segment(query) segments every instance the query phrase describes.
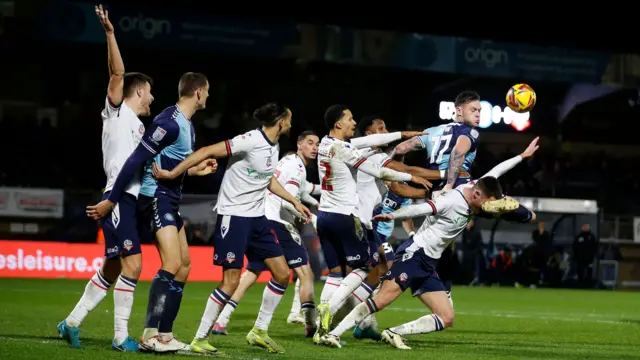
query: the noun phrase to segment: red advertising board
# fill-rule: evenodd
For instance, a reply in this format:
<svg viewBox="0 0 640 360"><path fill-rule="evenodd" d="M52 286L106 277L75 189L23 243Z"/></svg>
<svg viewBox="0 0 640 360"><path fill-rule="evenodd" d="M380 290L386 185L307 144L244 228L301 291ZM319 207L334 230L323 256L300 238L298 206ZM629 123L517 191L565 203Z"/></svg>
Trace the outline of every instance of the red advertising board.
<svg viewBox="0 0 640 360"><path fill-rule="evenodd" d="M89 279L95 271L103 265L104 245L96 244L81 244L52 242L18 241L0 240L0 278L52 278ZM213 266L213 247L203 246L190 247L191 262L192 264L189 281L220 281L222 277L222 267ZM140 280L152 280L155 274L161 265L159 254L153 245L142 245L143 263ZM271 276L269 272L263 272L257 281L264 282L269 280Z"/></svg>

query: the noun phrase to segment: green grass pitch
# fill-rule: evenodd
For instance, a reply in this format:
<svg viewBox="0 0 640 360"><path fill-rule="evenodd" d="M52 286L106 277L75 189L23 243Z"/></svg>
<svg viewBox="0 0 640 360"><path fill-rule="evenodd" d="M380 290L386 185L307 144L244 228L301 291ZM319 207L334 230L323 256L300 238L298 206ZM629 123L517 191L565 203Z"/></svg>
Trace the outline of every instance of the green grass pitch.
<svg viewBox="0 0 640 360"><path fill-rule="evenodd" d="M326 360L387 359L400 356L403 360L418 359L444 360L449 359L640 359L640 294L627 292L534 289L453 287L456 315L455 326L443 332L408 337L408 343L413 349L409 351L396 350L385 344L368 341L357 341L348 332L342 339L348 342L341 350L314 346L311 340L304 337L302 325L287 325L285 319L290 307L293 290L291 285L275 315L269 334L285 348L287 353L280 355L268 354L264 350L246 345L245 337L256 317L264 284L256 284L239 305L230 322L230 336L213 336L209 339L224 355L218 357L230 359L322 359ZM111 294L84 320L81 336L85 349L70 349L56 334L56 325L69 313L84 289L85 281L0 279L0 359L36 359L59 360L88 359L148 359L157 355L120 353L110 350L113 331L113 300ZM208 296L215 283L191 283L186 286L182 306L173 332L181 341L190 342L196 330ZM384 328L418 318L428 312L419 301L405 294L400 299L377 315L380 327ZM138 285L130 326L131 335L137 338L143 329L149 283L143 282ZM165 358L193 359L195 356L172 354ZM318 284L315 295L319 297L322 285Z"/></svg>

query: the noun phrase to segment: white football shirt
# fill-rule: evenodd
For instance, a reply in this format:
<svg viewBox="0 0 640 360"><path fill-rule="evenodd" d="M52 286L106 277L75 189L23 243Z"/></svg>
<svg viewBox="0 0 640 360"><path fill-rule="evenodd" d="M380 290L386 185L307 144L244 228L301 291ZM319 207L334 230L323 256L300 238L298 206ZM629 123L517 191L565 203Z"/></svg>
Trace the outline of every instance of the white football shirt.
<svg viewBox="0 0 640 360"><path fill-rule="evenodd" d="M431 206L433 213L427 216L413 238L414 242L419 246L423 248L426 254L433 259L439 259L442 253L455 237L463 231L469 221L472 217L472 210L463 195L463 189L466 187L472 187L475 182L471 182L459 186L436 197L431 201L427 201L427 204Z"/></svg>
<svg viewBox="0 0 640 360"><path fill-rule="evenodd" d="M372 220L373 212L376 206L381 203L384 195L388 190L384 182L362 171L357 171L357 184L356 184L358 200L357 211L357 215L363 225L370 230L372 229ZM392 160L389 156L380 150L376 151L370 151L367 149L363 149L364 152L370 154L367 159L381 167L385 167Z"/></svg>
<svg viewBox="0 0 640 360"><path fill-rule="evenodd" d="M105 187L105 192L111 190L123 165L138 145L145 131L145 127L138 117L127 104L124 99L118 108L111 106L108 97L105 101L105 106L101 114L103 120L102 139L103 166L107 179L107 183ZM140 190L140 175L138 172L131 182L124 190L137 198Z"/></svg>
<svg viewBox="0 0 640 360"><path fill-rule="evenodd" d="M318 150L318 169L322 193L319 208L320 211L349 215L353 214L357 216L356 212L357 202L356 179L357 169L366 159L362 154L349 143L326 135L321 141Z"/></svg>
<svg viewBox="0 0 640 360"><path fill-rule="evenodd" d="M301 188L305 186L306 176L306 169L302 160L297 154L291 154L284 157L279 161L274 175L285 189L285 190L298 199L300 200ZM268 219L282 223L286 226L291 225L295 225L295 219L293 215L282 206L284 200L271 192L267 190L266 206L266 210L265 214Z"/></svg>
<svg viewBox="0 0 640 360"><path fill-rule="evenodd" d="M268 185L276 170L279 154L279 145L271 142L260 128L235 137L225 142L229 159L228 165L223 178L215 210L221 215L230 215L248 217L257 217L265 215L265 199Z"/></svg>

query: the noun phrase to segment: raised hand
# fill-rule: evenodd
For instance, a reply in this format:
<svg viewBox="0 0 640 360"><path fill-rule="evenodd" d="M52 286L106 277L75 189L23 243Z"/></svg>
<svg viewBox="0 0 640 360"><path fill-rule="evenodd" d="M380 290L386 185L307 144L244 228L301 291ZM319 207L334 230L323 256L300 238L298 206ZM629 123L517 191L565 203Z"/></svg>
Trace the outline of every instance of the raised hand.
<svg viewBox="0 0 640 360"><path fill-rule="evenodd" d="M113 34L114 32L114 27L112 23L111 22L110 23L108 10L104 10L102 4L95 6L95 11L98 18L100 22L103 26L107 34Z"/></svg>
<svg viewBox="0 0 640 360"><path fill-rule="evenodd" d="M529 145L521 155L522 159L532 156L539 148L538 142L540 137L536 137Z"/></svg>

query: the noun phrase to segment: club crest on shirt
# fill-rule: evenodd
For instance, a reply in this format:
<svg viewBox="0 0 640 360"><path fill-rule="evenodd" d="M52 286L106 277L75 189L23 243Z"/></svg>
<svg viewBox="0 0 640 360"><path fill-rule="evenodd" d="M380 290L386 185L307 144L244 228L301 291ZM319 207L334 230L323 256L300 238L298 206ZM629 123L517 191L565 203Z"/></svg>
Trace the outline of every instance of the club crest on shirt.
<svg viewBox="0 0 640 360"><path fill-rule="evenodd" d="M162 140L166 134L166 130L158 126L152 135L152 138L153 140L158 142Z"/></svg>
<svg viewBox="0 0 640 360"><path fill-rule="evenodd" d="M266 162L266 167L269 168L272 166L272 160L271 155L267 157Z"/></svg>

